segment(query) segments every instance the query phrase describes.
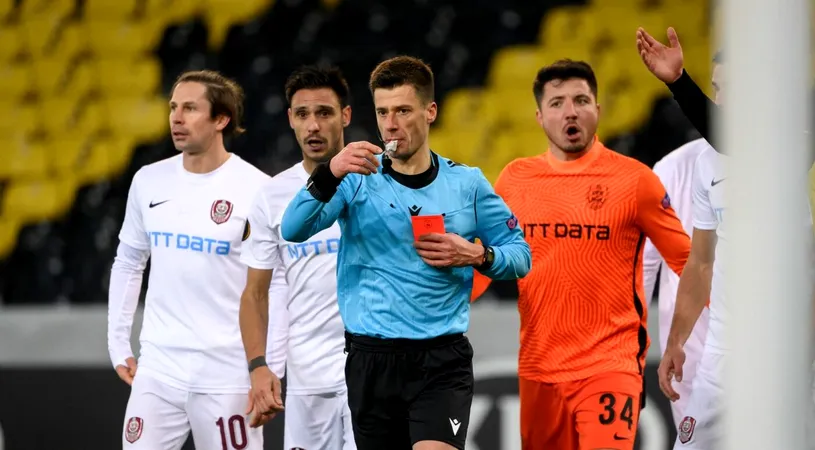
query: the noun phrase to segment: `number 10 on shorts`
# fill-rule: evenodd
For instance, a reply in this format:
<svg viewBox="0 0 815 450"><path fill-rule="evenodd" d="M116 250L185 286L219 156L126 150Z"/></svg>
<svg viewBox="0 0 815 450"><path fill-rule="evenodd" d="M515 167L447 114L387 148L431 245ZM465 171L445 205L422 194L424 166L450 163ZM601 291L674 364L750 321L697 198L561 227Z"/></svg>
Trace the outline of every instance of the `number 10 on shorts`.
<svg viewBox="0 0 815 450"><path fill-rule="evenodd" d="M215 422L219 429L222 447L222 450L244 450L247 446L247 435L244 417L240 415L234 415L225 420L222 416Z"/></svg>

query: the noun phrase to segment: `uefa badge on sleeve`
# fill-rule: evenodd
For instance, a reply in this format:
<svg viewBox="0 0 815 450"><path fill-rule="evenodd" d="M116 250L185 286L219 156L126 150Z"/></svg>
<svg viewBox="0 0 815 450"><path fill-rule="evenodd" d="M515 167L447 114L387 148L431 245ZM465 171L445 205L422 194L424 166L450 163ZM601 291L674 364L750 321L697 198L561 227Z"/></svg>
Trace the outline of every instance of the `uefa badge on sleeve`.
<svg viewBox="0 0 815 450"><path fill-rule="evenodd" d="M128 442L132 444L140 438L142 434L144 424L143 420L139 417L132 417L128 419L125 429L125 437Z"/></svg>
<svg viewBox="0 0 815 450"><path fill-rule="evenodd" d="M662 207L665 209L667 209L671 207L671 200L669 194L666 192L661 202Z"/></svg>
<svg viewBox="0 0 815 450"><path fill-rule="evenodd" d="M232 203L227 200L217 200L212 204L211 211L211 219L217 224L221 224L229 220L233 209Z"/></svg>

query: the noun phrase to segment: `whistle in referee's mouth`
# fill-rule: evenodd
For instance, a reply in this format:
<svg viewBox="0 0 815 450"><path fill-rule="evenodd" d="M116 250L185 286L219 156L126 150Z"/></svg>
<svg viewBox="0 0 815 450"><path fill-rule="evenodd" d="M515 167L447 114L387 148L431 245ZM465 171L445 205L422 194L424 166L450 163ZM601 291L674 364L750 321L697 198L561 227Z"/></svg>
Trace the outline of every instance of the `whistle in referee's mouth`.
<svg viewBox="0 0 815 450"><path fill-rule="evenodd" d="M397 149L399 140L391 140L386 143L385 148L385 154L390 155L392 155Z"/></svg>

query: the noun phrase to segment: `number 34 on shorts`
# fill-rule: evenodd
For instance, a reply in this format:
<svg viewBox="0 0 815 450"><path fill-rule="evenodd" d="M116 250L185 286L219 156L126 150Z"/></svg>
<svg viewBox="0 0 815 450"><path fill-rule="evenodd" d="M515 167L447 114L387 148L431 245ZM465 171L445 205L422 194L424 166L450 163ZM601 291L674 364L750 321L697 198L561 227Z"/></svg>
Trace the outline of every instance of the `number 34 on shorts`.
<svg viewBox="0 0 815 450"><path fill-rule="evenodd" d="M624 440L633 439L636 429L639 407L639 400L625 394L616 394L607 392L595 396L601 409L595 420L600 426L613 428L615 433L613 438ZM579 429L582 421L579 412L578 412L577 423ZM586 425L591 426L591 418Z"/></svg>

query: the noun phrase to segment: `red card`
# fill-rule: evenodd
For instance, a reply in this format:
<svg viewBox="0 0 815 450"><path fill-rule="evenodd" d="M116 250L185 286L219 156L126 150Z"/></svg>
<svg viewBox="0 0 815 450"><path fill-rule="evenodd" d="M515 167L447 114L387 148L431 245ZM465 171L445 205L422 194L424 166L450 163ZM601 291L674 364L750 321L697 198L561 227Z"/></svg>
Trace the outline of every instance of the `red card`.
<svg viewBox="0 0 815 450"><path fill-rule="evenodd" d="M445 234L444 216L440 215L432 215L428 216L411 216L414 238L417 241L421 235L433 233Z"/></svg>

